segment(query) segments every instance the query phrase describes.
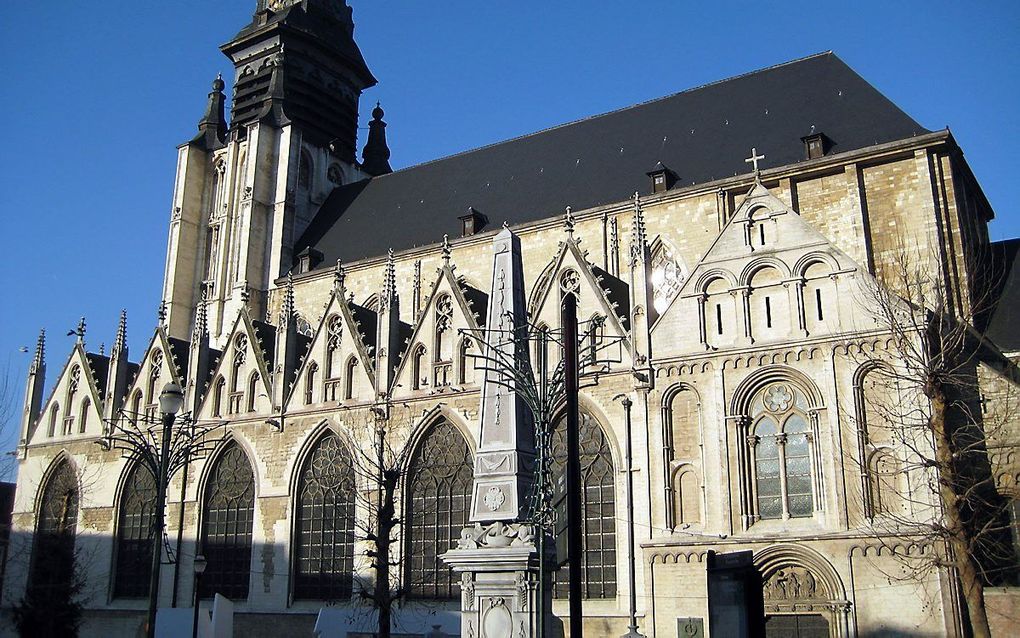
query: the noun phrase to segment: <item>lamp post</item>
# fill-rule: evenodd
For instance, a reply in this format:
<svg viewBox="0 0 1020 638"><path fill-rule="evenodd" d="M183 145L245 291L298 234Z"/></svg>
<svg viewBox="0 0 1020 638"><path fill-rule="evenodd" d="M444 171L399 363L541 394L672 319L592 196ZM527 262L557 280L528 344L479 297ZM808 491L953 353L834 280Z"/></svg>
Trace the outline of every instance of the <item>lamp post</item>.
<svg viewBox="0 0 1020 638"><path fill-rule="evenodd" d="M200 554L194 557L193 566L194 573L193 594L193 625L192 638L198 638L198 626L200 597L199 592L201 578L207 566L207 561L204 555Z"/></svg>
<svg viewBox="0 0 1020 638"><path fill-rule="evenodd" d="M630 620L629 631L621 638L645 638L638 630L636 615L636 594L635 555L634 551L635 533L633 497L633 475L632 438L632 427L631 410L633 403L628 395L619 395L613 400L622 398L621 403L625 411L626 437L626 481L627 503L628 543L629 610Z"/></svg>
<svg viewBox="0 0 1020 638"><path fill-rule="evenodd" d="M170 469L169 460L173 425L178 411L184 406L184 392L178 384L168 383L163 388L159 398L162 426L158 471L155 479L157 490L152 532L153 540L149 595L149 603L147 623L147 638L155 638L155 624L158 598L162 548L162 540L165 517L165 502Z"/></svg>

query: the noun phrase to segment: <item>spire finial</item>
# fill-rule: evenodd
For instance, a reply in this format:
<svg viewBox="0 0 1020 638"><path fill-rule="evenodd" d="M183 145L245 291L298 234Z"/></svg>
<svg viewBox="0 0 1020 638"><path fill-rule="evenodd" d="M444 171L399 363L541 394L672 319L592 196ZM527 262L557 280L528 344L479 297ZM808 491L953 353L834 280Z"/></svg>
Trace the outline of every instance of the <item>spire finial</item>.
<svg viewBox="0 0 1020 638"><path fill-rule="evenodd" d="M448 233L443 235L442 252L442 257L444 265L448 265L450 261L451 255L451 250Z"/></svg>
<svg viewBox="0 0 1020 638"><path fill-rule="evenodd" d="M218 73L216 78L212 83L212 90L208 95L207 105L204 113L198 124L198 134L191 140L191 144L196 144L207 150L222 148L225 144L227 133L227 126L225 114L225 96L223 92L225 85L222 75Z"/></svg>
<svg viewBox="0 0 1020 638"><path fill-rule="evenodd" d="M158 325L160 327L165 327L167 316L167 304L165 300L161 300L158 309L157 313Z"/></svg>
<svg viewBox="0 0 1020 638"><path fill-rule="evenodd" d="M84 339L86 332L86 321L84 316L82 316L79 321L76 329L73 334L77 335L77 343L82 344L84 343Z"/></svg>
<svg viewBox="0 0 1020 638"><path fill-rule="evenodd" d="M390 151L387 144L385 130L386 124L383 120L384 112L378 101L372 112L372 120L369 124L369 132L367 141L362 152L362 167L364 171L373 176L391 173L392 169L389 163Z"/></svg>
<svg viewBox="0 0 1020 638"><path fill-rule="evenodd" d="M251 291L249 286L245 283L240 293L240 297L243 307L247 308L251 295Z"/></svg>
<svg viewBox="0 0 1020 638"><path fill-rule="evenodd" d="M509 230L509 226L508 221L504 220L502 226L504 230Z"/></svg>
<svg viewBox="0 0 1020 638"><path fill-rule="evenodd" d="M388 251L387 261L385 266L382 299L383 306L388 308L392 299L395 295L396 286L395 273L395 261L393 249L391 247Z"/></svg>
<svg viewBox="0 0 1020 638"><path fill-rule="evenodd" d="M576 223L573 215L571 206L567 205L565 209L565 215L564 220L565 230L568 236L572 236L575 224Z"/></svg>
<svg viewBox="0 0 1020 638"><path fill-rule="evenodd" d="M99 348L98 353L101 357L105 355L105 343L101 341Z"/></svg>
<svg viewBox="0 0 1020 638"><path fill-rule="evenodd" d="M644 257L645 249L647 244L646 231L639 194L636 190L633 196L633 215L631 233L631 262L635 263Z"/></svg>
<svg viewBox="0 0 1020 638"><path fill-rule="evenodd" d="M341 259L338 257L334 271L334 289L339 292L344 290L346 274Z"/></svg>
<svg viewBox="0 0 1020 638"><path fill-rule="evenodd" d="M293 318L295 311L294 284L292 271L288 271L287 280L283 302L282 313L282 317L283 321L289 321Z"/></svg>
<svg viewBox="0 0 1020 638"><path fill-rule="evenodd" d="M123 352L126 345L127 316L126 309L121 309L120 316L114 342L111 349L111 356L118 356Z"/></svg>
<svg viewBox="0 0 1020 638"><path fill-rule="evenodd" d="M45 329L41 329L37 339L37 343L33 359L32 365L37 368L43 365L45 358Z"/></svg>
<svg viewBox="0 0 1020 638"><path fill-rule="evenodd" d="M208 287L203 285L201 293L201 298L198 305L194 329L194 339L199 339L205 335L207 330L207 313Z"/></svg>

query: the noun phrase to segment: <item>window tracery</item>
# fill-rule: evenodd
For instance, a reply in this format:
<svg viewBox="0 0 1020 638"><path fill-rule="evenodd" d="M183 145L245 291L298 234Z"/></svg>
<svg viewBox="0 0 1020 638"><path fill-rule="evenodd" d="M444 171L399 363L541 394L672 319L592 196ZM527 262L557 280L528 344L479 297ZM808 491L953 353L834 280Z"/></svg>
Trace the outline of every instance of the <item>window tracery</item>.
<svg viewBox="0 0 1020 638"><path fill-rule="evenodd" d="M53 470L43 489L38 511L36 533L34 538L28 584L29 590L44 601L48 599L60 600L70 595L74 580L76 531L79 503L79 493L76 473L70 462L63 458Z"/></svg>
<svg viewBox="0 0 1020 638"><path fill-rule="evenodd" d="M579 420L579 444L581 471L581 486L583 519L581 523L583 544L582 563L582 589L584 597L594 599L615 597L617 593L616 562L616 526L615 471L608 440L598 422L590 415L582 411ZM554 483L565 477L567 452L565 419L560 419L552 434L553 476ZM554 589L554 596L563 598L568 594L565 579L557 574Z"/></svg>
<svg viewBox="0 0 1020 638"><path fill-rule="evenodd" d="M462 530L468 523L473 477L473 463L472 454L464 437L446 420L435 423L419 443L411 462L408 484L407 514L408 522L405 543L405 584L412 598L427 599L454 599L459 593L459 580L439 557L456 544Z"/></svg>
<svg viewBox="0 0 1020 638"><path fill-rule="evenodd" d="M248 458L237 443L231 442L215 461L205 491L201 536L201 551L208 561L208 566L201 580L200 596L209 598L217 592L233 600L247 599L249 586L255 491L253 472Z"/></svg>
<svg viewBox="0 0 1020 638"><path fill-rule="evenodd" d="M671 248L665 243L660 241L653 251L651 257L651 281L653 293L653 306L656 312L661 315L668 307L686 280L688 274L682 263Z"/></svg>
<svg viewBox="0 0 1020 638"><path fill-rule="evenodd" d="M125 482L120 502L115 550L116 554L114 570L114 598L143 598L148 597L152 555L152 534L154 522L154 506L156 499L156 485L152 473L143 465L139 463L134 466Z"/></svg>
<svg viewBox="0 0 1020 638"><path fill-rule="evenodd" d="M769 385L759 392L751 404L751 432L747 438L753 482L752 519L758 520L812 517L814 510L814 466L811 429L807 417L808 404L800 390L787 383L778 382Z"/></svg>
<svg viewBox="0 0 1020 638"><path fill-rule="evenodd" d="M295 599L342 600L350 597L353 589L355 525L355 491L354 470L348 453L337 434L330 433L322 437L304 463L301 474L295 523Z"/></svg>

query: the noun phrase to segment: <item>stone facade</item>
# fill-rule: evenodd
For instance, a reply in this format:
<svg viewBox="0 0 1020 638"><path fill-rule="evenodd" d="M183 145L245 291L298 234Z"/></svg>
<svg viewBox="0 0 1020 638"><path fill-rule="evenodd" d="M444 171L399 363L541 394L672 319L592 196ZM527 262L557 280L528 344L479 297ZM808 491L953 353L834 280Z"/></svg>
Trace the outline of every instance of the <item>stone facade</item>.
<svg viewBox="0 0 1020 638"><path fill-rule="evenodd" d="M627 558L636 552L638 624L645 635L675 636L677 618L707 617L705 552L752 550L765 582L768 614L820 614L833 636L963 634L955 580L944 570L899 579L904 557L942 551L936 546L882 542L863 469L874 450L859 447L861 379L868 362L888 360L887 338L864 302L865 289L888 275L909 245L951 278L954 293L965 305L974 276L963 254L987 248L990 212L951 135L945 131L640 197L512 228L520 240L530 321L558 325L557 282L571 270L579 280L579 317L606 316L605 337L621 340L613 364L581 394L581 408L604 431L615 472L615 595L584 602L588 635L623 635L628 625ZM145 601L115 597L113 583L120 497L128 462L98 445L118 411L150 412L161 384L175 380L186 389L188 407L201 422L226 421L227 440L240 446L253 468L255 487L248 596L236 602L238 636L306 635L323 601L294 599L297 478L313 444L327 432L340 433L353 448L370 449L374 419L386 414L393 448L413 447L438 420L450 422L474 450L478 447L481 373L473 369L458 340L440 346L437 316L457 334L486 327L472 291L487 291L493 276L492 231L287 277L293 243L335 184L365 177L357 164L337 161L326 147L305 141L296 125L259 120L214 148L180 147L164 291L168 315L136 362L117 367L114 356L128 361L126 346L108 358L88 353L81 339L45 395L26 401L12 540L2 599L7 608L24 594L41 491L54 464L69 460L81 480L76 539L79 565L86 577L84 635L129 635L141 622ZM160 604L192 605L192 570L205 491L217 449L170 485L167 533L179 562L162 570ZM620 394L633 398L635 548L625 543L624 425ZM774 449L793 458L794 439L805 471L783 475L775 501L755 479ZM1014 493L1020 483L1012 430L1004 430L993 455L1003 490ZM919 521L931 516L932 503L922 498L892 505ZM771 434L755 429L767 413L804 428ZM29 383L30 394L42 388L42 352ZM353 569L370 581L371 571L359 551ZM988 369L988 386L1007 383ZM564 617L565 600L556 600L553 609ZM460 610L456 599L434 605ZM889 441L893 455L909 454Z"/></svg>

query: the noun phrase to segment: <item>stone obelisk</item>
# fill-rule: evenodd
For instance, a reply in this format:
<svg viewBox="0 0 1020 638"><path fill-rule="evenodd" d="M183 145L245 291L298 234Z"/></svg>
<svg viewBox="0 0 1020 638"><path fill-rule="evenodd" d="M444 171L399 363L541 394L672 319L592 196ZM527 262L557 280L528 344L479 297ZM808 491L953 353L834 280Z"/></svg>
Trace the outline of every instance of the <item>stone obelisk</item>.
<svg viewBox="0 0 1020 638"><path fill-rule="evenodd" d="M462 636L474 638L526 638L536 635L538 628L537 609L540 595L537 552L532 527L525 522L531 496L536 453L531 413L519 396L510 376L494 368L493 359L512 362L528 356L525 301L520 239L505 227L494 239L494 267L488 307L485 353L486 369L481 395L481 426L475 464L471 511L473 526L465 529L456 549L451 549L442 558L461 575L462 605Z"/></svg>

